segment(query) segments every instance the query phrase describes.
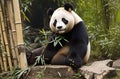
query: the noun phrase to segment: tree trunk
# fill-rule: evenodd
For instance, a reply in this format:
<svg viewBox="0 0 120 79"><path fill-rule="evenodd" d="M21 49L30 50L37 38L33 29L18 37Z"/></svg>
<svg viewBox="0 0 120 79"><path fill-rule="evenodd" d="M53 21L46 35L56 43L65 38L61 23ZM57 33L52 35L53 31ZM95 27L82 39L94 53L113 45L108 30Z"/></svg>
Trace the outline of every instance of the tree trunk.
<svg viewBox="0 0 120 79"><path fill-rule="evenodd" d="M104 29L107 34L110 26L110 15L109 4L109 0L101 0L102 9L103 17Z"/></svg>

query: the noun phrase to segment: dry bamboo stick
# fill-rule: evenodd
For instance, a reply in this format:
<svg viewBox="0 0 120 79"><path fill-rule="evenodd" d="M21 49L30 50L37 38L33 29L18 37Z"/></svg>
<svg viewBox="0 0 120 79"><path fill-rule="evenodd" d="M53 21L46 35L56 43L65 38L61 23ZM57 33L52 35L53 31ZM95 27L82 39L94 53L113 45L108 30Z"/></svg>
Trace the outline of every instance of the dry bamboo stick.
<svg viewBox="0 0 120 79"><path fill-rule="evenodd" d="M13 63L15 68L19 68L17 67L18 65L16 54L15 49L13 42L11 30L9 31L10 35L10 39L11 37L10 42L10 44L11 48L10 46L12 55Z"/></svg>
<svg viewBox="0 0 120 79"><path fill-rule="evenodd" d="M10 49L9 48L7 35L5 27L6 25L4 21L8 22L5 20L4 20L3 16L6 17L1 11L1 20L2 28L3 36L5 44L7 54L8 62L10 70L12 70L12 63L10 53ZM5 6L1 6L3 7ZM2 1L3 1L4 0L2 0ZM4 8L4 9L5 9L6 8Z"/></svg>
<svg viewBox="0 0 120 79"><path fill-rule="evenodd" d="M4 44L2 31L1 27L1 23L0 23L0 27L1 39L1 47L3 60L4 67L4 71L7 71L7 61L5 53L5 48ZM1 19L0 21L1 22Z"/></svg>
<svg viewBox="0 0 120 79"><path fill-rule="evenodd" d="M2 27L2 23L1 19L2 15L2 11L1 4L0 5L0 28L1 40L1 45L2 55L4 68L4 71L7 71L7 62L5 54L5 51L4 46L5 48L3 38Z"/></svg>
<svg viewBox="0 0 120 79"><path fill-rule="evenodd" d="M2 72L4 70L2 58L1 54L0 56L0 65Z"/></svg>
<svg viewBox="0 0 120 79"><path fill-rule="evenodd" d="M23 35L22 35L22 23L21 23L21 16L20 16L21 14L20 15L19 0L15 0L13 1L13 8L14 8L14 18L15 18L16 33L17 32L17 42L18 44L17 45L18 45L18 47L20 50L19 51L20 52L20 65L21 65L21 69L23 69L27 67L27 60L26 60L25 47L24 47ZM21 49L20 48L21 48Z"/></svg>
<svg viewBox="0 0 120 79"><path fill-rule="evenodd" d="M1 71L5 70L4 69L4 67L2 59L2 54L0 54L0 63ZM2 38L1 35L2 37L1 29L0 27L0 49L2 50L2 40L1 42ZM1 22L0 20L0 24L1 26ZM3 51L0 52L2 53ZM1 9L0 11L1 13Z"/></svg>
<svg viewBox="0 0 120 79"><path fill-rule="evenodd" d="M7 9L10 21L10 25L11 29L10 32L10 36L11 40L10 38L11 43L11 47L12 55L14 60L13 61L15 67L19 66L19 60L18 51L16 45L17 47L17 42L16 37L17 39L16 32L14 21L14 17L13 13L12 4L10 0L7 0Z"/></svg>
<svg viewBox="0 0 120 79"><path fill-rule="evenodd" d="M4 48L2 48L2 52L3 50L2 54L4 67L4 71L8 71L7 64L6 53Z"/></svg>
<svg viewBox="0 0 120 79"><path fill-rule="evenodd" d="M0 65L2 72L4 68L3 67L2 56L2 54L0 54ZM1 48L1 43L2 45L1 40L1 31L0 32L0 50ZM0 14L2 12L0 7ZM0 29L1 30L1 28Z"/></svg>

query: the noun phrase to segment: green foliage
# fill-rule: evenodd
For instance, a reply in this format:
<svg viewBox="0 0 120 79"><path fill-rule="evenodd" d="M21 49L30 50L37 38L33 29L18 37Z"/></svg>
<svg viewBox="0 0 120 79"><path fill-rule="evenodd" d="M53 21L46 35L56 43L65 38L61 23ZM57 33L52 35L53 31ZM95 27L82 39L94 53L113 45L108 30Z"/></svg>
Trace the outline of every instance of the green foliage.
<svg viewBox="0 0 120 79"><path fill-rule="evenodd" d="M114 26L109 29L109 33L107 34L105 33L103 29L99 29L102 27L98 26L91 27L87 28L89 29L89 34L91 42L92 46L91 44L92 48L92 52L93 50L96 54L96 50L98 52L97 55L99 57L103 57L107 58L105 57L115 59L120 57L120 53L119 55L120 51L119 47L120 49L120 41L119 43L120 38L120 34L119 36L120 32L120 28L119 25L116 25Z"/></svg>
<svg viewBox="0 0 120 79"><path fill-rule="evenodd" d="M119 36L120 32L120 28L119 25L115 25L115 26L109 29L109 33L108 36L104 36L104 37L103 41L100 41L99 43L101 46L102 51L106 53L105 54L109 57L113 59L115 58L119 58L120 56L119 52L120 54L120 48L119 50L120 46L120 41L119 43L120 38L120 34Z"/></svg>
<svg viewBox="0 0 120 79"><path fill-rule="evenodd" d="M63 37L59 35L57 36L55 36L54 40L50 41L53 42L54 48L58 43L62 48L63 46L61 42L61 40L63 40L67 42L70 42L68 40Z"/></svg>
<svg viewBox="0 0 120 79"><path fill-rule="evenodd" d="M44 69L43 69L37 73L39 74L37 75L39 79L43 79L44 77L44 73L46 69L46 66L44 64Z"/></svg>
<svg viewBox="0 0 120 79"><path fill-rule="evenodd" d="M77 78L81 78L83 76L79 73L77 73L72 76L72 77L76 79Z"/></svg>
<svg viewBox="0 0 120 79"><path fill-rule="evenodd" d="M30 21L27 16L25 12L31 13L30 8L30 7L32 4L32 0L20 0L20 4L21 8L20 6L21 10L21 13L23 17L23 19L29 22L30 22Z"/></svg>
<svg viewBox="0 0 120 79"><path fill-rule="evenodd" d="M43 79L44 77L44 73L46 69L46 65L44 65L44 68L40 71L38 73L38 75L37 75L39 79Z"/></svg>
<svg viewBox="0 0 120 79"><path fill-rule="evenodd" d="M12 71L11 70L8 76L3 78L4 79L26 79L27 76L30 71L30 68L26 68L22 70L18 69L16 69Z"/></svg>
<svg viewBox="0 0 120 79"><path fill-rule="evenodd" d="M38 76L39 79L43 79L44 77L44 72L42 72L40 71L37 76Z"/></svg>
<svg viewBox="0 0 120 79"><path fill-rule="evenodd" d="M37 63L41 62L42 65L47 65L45 63L44 56L42 55L39 56L38 55L34 65L33 65L34 67Z"/></svg>
<svg viewBox="0 0 120 79"><path fill-rule="evenodd" d="M48 30L43 29L41 30L40 31L40 32L43 38L42 39L40 42L42 46L46 46L50 41L50 39L49 38L52 32ZM40 40L40 39L39 38L39 40Z"/></svg>

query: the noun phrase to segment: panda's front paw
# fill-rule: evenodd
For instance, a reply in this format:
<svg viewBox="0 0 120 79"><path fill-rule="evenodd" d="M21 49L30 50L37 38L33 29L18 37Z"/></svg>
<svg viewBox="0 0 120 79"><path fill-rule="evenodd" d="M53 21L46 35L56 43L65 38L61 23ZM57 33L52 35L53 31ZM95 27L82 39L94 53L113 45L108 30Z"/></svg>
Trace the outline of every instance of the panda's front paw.
<svg viewBox="0 0 120 79"><path fill-rule="evenodd" d="M65 61L67 65L71 66L73 70L78 70L82 65L82 64L81 60L77 59L66 58L66 61Z"/></svg>

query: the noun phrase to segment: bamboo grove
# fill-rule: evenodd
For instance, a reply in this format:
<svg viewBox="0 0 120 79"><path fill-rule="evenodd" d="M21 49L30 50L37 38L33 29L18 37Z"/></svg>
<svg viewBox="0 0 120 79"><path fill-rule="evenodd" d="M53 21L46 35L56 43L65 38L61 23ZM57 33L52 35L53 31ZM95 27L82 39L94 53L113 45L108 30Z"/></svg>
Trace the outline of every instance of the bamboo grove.
<svg viewBox="0 0 120 79"><path fill-rule="evenodd" d="M20 68L22 69L27 67L26 55L25 52L23 39L22 30L22 26L19 5L19 0L0 0L0 73L2 72L11 70L15 68Z"/></svg>

